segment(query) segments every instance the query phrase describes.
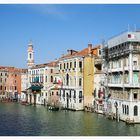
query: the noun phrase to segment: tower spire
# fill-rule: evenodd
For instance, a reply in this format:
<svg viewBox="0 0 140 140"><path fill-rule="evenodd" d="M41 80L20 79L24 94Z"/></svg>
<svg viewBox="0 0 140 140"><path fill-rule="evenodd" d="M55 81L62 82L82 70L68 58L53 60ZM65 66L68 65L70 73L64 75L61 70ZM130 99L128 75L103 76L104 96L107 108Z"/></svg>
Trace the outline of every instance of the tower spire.
<svg viewBox="0 0 140 140"><path fill-rule="evenodd" d="M30 39L30 43L29 41L27 52L28 52L27 65L29 69L31 67L34 66L34 53L32 41Z"/></svg>

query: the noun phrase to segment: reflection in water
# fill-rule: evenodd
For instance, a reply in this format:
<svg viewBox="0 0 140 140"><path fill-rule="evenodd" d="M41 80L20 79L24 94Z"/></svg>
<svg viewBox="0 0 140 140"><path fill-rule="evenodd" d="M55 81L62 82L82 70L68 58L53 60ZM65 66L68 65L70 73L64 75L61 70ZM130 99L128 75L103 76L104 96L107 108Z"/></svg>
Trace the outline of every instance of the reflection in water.
<svg viewBox="0 0 140 140"><path fill-rule="evenodd" d="M98 114L79 111L75 112L69 111L62 111L54 112L48 111L46 107L40 106L25 106L15 103L0 103L0 135L2 136L4 135L9 136L64 136L129 136L127 135L135 136L140 135L140 124L137 124L133 126L129 126L122 122L117 123L116 121L112 121L107 119L103 116Z"/></svg>

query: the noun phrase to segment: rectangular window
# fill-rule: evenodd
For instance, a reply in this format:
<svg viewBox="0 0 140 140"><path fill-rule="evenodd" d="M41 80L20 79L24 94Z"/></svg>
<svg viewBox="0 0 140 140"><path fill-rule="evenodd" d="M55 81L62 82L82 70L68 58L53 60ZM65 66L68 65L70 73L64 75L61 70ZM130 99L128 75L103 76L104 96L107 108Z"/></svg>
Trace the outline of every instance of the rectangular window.
<svg viewBox="0 0 140 140"><path fill-rule="evenodd" d="M79 91L79 98L82 98L82 91Z"/></svg>
<svg viewBox="0 0 140 140"><path fill-rule="evenodd" d="M137 93L134 93L133 96L133 97L136 101L137 97Z"/></svg>
<svg viewBox="0 0 140 140"><path fill-rule="evenodd" d="M63 91L63 97L65 97L65 91Z"/></svg>
<svg viewBox="0 0 140 140"><path fill-rule="evenodd" d="M79 103L83 102L82 101L82 99L79 99Z"/></svg>
<svg viewBox="0 0 140 140"><path fill-rule="evenodd" d="M83 62L79 61L79 68L82 68L82 63Z"/></svg>
<svg viewBox="0 0 140 140"><path fill-rule="evenodd" d="M60 63L60 71L62 69L62 65Z"/></svg>
<svg viewBox="0 0 140 140"><path fill-rule="evenodd" d="M135 65L137 65L137 61L133 61L133 65L137 66Z"/></svg>
<svg viewBox="0 0 140 140"><path fill-rule="evenodd" d="M76 98L76 92L74 90L74 94L73 98Z"/></svg>
<svg viewBox="0 0 140 140"><path fill-rule="evenodd" d="M134 84L135 84L139 83L138 72L134 72L133 75L133 80Z"/></svg>
<svg viewBox="0 0 140 140"><path fill-rule="evenodd" d="M76 60L74 63L74 68L76 68Z"/></svg>
<svg viewBox="0 0 140 140"><path fill-rule="evenodd" d="M53 73L53 69L51 69L51 73Z"/></svg>
<svg viewBox="0 0 140 140"><path fill-rule="evenodd" d="M71 98L71 91L70 89L70 93L69 97Z"/></svg>
<svg viewBox="0 0 140 140"><path fill-rule="evenodd" d="M72 68L72 62L70 62L70 68Z"/></svg>
<svg viewBox="0 0 140 140"><path fill-rule="evenodd" d="M61 89L60 91L60 98L61 96Z"/></svg>
<svg viewBox="0 0 140 140"><path fill-rule="evenodd" d="M82 80L83 79L79 78L79 86L82 86Z"/></svg>
<svg viewBox="0 0 140 140"><path fill-rule="evenodd" d="M99 48L99 55L101 55L101 50Z"/></svg>

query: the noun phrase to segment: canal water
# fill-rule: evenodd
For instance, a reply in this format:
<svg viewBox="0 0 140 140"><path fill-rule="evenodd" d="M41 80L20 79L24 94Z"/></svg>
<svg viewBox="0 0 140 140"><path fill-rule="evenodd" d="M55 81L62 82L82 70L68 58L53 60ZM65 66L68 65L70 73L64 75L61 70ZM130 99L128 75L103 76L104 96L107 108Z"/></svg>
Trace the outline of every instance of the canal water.
<svg viewBox="0 0 140 140"><path fill-rule="evenodd" d="M16 103L0 103L0 136L140 136L140 124L131 125L127 125L123 122L116 123L118 122L110 120L99 114L92 113L79 111L78 112L68 111L62 111L54 112L47 110L47 108L43 106L26 106Z"/></svg>

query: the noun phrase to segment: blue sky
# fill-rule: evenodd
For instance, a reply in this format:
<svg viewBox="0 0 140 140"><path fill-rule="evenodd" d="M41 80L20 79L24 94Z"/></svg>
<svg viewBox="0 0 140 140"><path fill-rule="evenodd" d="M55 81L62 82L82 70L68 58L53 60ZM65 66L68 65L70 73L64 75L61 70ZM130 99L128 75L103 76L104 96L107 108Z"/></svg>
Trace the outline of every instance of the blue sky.
<svg viewBox="0 0 140 140"><path fill-rule="evenodd" d="M0 4L0 51L1 49L0 58L0 65L7 66L13 66L17 67L26 68L27 54L27 46L30 40L32 40L34 47L35 54L34 54L36 64L42 63L46 63L59 57L63 54L69 49L81 50L87 46L89 42L95 45L101 43L102 39L107 39L127 29L128 23L132 29L136 25L137 28L140 28L140 5L103 5L92 4L90 5L81 4L67 5L55 5L57 4L49 5L13 5L4 5Z"/></svg>

